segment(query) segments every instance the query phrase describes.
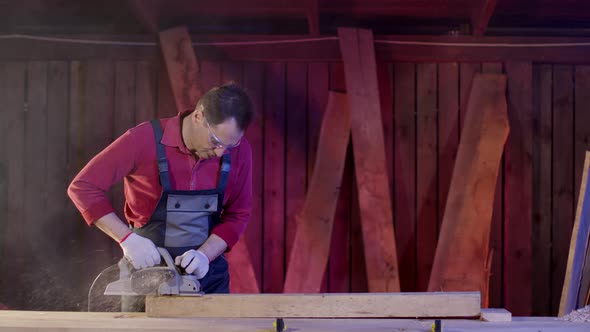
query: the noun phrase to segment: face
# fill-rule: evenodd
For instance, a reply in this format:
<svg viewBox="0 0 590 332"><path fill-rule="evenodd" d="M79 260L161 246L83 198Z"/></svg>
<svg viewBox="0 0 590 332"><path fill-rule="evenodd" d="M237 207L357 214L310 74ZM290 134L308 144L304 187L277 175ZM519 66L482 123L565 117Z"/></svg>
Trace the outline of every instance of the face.
<svg viewBox="0 0 590 332"><path fill-rule="evenodd" d="M228 149L232 149L239 145L244 133L238 127L234 118L231 118L219 124L215 125L209 122L201 109L198 109L190 115L190 121L187 140L187 146L195 155L201 159L208 159L214 157L220 157Z"/></svg>

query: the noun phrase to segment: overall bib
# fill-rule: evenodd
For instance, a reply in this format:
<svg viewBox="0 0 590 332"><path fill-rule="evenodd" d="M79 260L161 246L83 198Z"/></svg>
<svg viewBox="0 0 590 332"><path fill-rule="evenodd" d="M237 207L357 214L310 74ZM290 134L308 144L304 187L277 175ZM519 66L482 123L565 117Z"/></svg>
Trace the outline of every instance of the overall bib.
<svg viewBox="0 0 590 332"><path fill-rule="evenodd" d="M156 208L147 224L140 228L131 228L135 233L153 241L156 246L167 248L173 259L191 249L197 249L207 240L214 225L219 222L223 203L223 198L231 166L231 156L228 152L221 157L220 173L217 188L208 190L196 190L178 191L171 188L168 164L164 145L160 143L163 134L159 119L150 121L155 135L160 183L162 187L162 193ZM210 262L210 269L204 278L200 280L201 290L205 293L229 293L229 277L228 264L223 254Z"/></svg>

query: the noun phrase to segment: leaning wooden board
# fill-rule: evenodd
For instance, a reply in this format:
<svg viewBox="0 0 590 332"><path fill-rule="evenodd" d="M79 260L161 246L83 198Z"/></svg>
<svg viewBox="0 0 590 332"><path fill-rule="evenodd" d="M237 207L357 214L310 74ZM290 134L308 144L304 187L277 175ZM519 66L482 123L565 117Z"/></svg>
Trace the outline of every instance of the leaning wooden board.
<svg viewBox="0 0 590 332"><path fill-rule="evenodd" d="M160 296L146 297L146 312L149 317L182 317L271 318L275 317L290 318L397 318L406 317L410 318L447 317L474 317L480 315L480 294L476 292L442 292L438 293L402 293L296 294L225 294L206 295L201 297L175 296Z"/></svg>

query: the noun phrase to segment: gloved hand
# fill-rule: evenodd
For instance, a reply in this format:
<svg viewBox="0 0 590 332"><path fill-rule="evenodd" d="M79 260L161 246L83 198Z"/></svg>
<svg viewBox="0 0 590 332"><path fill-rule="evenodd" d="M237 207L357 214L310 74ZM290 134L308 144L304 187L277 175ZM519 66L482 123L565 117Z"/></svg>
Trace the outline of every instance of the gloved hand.
<svg viewBox="0 0 590 332"><path fill-rule="evenodd" d="M202 279L206 275L209 270L209 258L201 251L192 249L187 251L182 255L175 258L175 264L185 269L186 273L193 274L198 278L196 279Z"/></svg>
<svg viewBox="0 0 590 332"><path fill-rule="evenodd" d="M153 266L160 263L160 255L154 243L150 240L131 232L120 244L121 248L123 249L124 257L133 265L135 269L141 269Z"/></svg>

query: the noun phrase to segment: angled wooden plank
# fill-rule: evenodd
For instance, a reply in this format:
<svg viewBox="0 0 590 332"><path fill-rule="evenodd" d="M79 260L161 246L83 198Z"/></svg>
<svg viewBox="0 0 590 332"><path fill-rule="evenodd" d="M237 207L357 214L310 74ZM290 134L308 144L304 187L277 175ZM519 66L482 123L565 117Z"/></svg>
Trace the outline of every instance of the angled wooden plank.
<svg viewBox="0 0 590 332"><path fill-rule="evenodd" d="M506 73L508 80L508 111L511 129L511 134L507 141L505 156L506 166L505 173L505 195L504 256L504 307L517 316L531 316L532 294L533 290L530 286L533 278L531 240L532 235L533 187L532 180L533 166L532 162L533 148L533 125L532 64L528 62L506 62Z"/></svg>
<svg viewBox="0 0 590 332"><path fill-rule="evenodd" d="M438 94L439 115L438 124L439 128L438 133L438 175L439 187L438 228L442 223L443 215L448 193L459 142L459 65L456 63L444 63L438 65L438 75L439 79Z"/></svg>
<svg viewBox="0 0 590 332"><path fill-rule="evenodd" d="M313 173L302 210L297 216L297 225L295 237L286 276L284 293L316 293L320 291L322 280L328 259L334 219L334 215L338 201L350 131L350 113L346 94L331 92L320 132L316 162Z"/></svg>
<svg viewBox="0 0 590 332"><path fill-rule="evenodd" d="M498 171L498 179L496 184L490 236L490 250L491 262L490 266L486 266L489 276L488 295L484 307L502 307L503 303L504 273L504 214L504 172L505 158L503 155L500 167ZM503 70L503 63L482 63L482 73L490 73L501 74Z"/></svg>
<svg viewBox="0 0 590 332"><path fill-rule="evenodd" d="M574 108L576 113L575 132L575 170L576 192L579 196L580 185L576 184L582 176L583 164L581 164L581 159L590 148L588 142L590 142L590 131L582 123L589 121L590 114L586 110L590 109L590 66L577 66L575 70L575 104ZM578 308L584 307L590 299L588 297L590 290L590 247L588 247L585 256L585 261L583 265L584 269L582 275L578 300Z"/></svg>
<svg viewBox="0 0 590 332"><path fill-rule="evenodd" d="M400 270L400 282L402 291L416 291L416 186L416 140L415 65L410 63L396 63L394 69L394 168L395 183L394 194L394 204L397 251L400 265L405 267Z"/></svg>
<svg viewBox="0 0 590 332"><path fill-rule="evenodd" d="M243 84L251 99L256 113L256 117L246 132L246 136L252 148L252 159L253 167L252 172L253 202L251 218L248 226L244 234L244 238L247 244L254 272L256 277L258 289L262 289L262 270L263 248L263 219L264 215L263 206L263 192L264 166L263 149L264 147L263 132L265 118L263 104L264 78L264 66L259 63L245 63L244 70Z"/></svg>
<svg viewBox="0 0 590 332"><path fill-rule="evenodd" d="M558 314L560 298L562 292L572 228L574 219L574 188L573 183L574 157L573 153L574 105L574 96L573 67L568 65L553 65L553 100L553 126L552 195L553 199L552 208L552 262L551 266L552 294L552 315Z"/></svg>
<svg viewBox="0 0 590 332"><path fill-rule="evenodd" d="M535 289L551 290L551 259L552 197L552 103L552 65L534 65L533 91L534 95L533 121L539 125L534 126L533 175L533 212L532 245L533 252L532 263L535 273L531 286ZM551 296L544 292L533 292L533 309L532 314L536 316L547 316L551 314Z"/></svg>
<svg viewBox="0 0 590 332"><path fill-rule="evenodd" d="M6 190L8 194L4 203L6 207L4 232L2 235L4 248L1 262L2 276L0 280L0 291L3 303L13 309L24 309L26 304L19 288L13 285L19 285L26 262L26 247L29 245L21 240L26 238L24 223L11 221L24 221L25 177L25 123L24 119L26 87L26 63L18 62L0 63L0 100L2 100L2 118L3 140L0 144L2 147L1 162L4 168Z"/></svg>
<svg viewBox="0 0 590 332"><path fill-rule="evenodd" d="M285 190L284 186L285 172L285 65L281 63L271 63L266 65L265 81L266 91L265 97L264 154L264 200L265 204L264 213L264 229L263 246L264 260L263 264L264 268L263 292L277 293L282 291L284 285L285 265L285 247L284 243L285 215Z"/></svg>
<svg viewBox="0 0 590 332"><path fill-rule="evenodd" d="M159 29L159 22L160 2L156 0L127 0L127 3L137 19L149 33L158 33Z"/></svg>
<svg viewBox="0 0 590 332"><path fill-rule="evenodd" d="M417 272L416 287L417 291L425 291L427 288L435 252L438 235L437 204L437 109L436 101L437 93L437 68L435 63L418 64L417 71L416 93L417 125L417 157L416 174L417 178L416 189L417 209L416 240L417 246L416 259Z"/></svg>
<svg viewBox="0 0 590 332"><path fill-rule="evenodd" d="M352 264L351 259L351 237L355 236L361 237L362 233L352 235L350 231L352 214L351 212L353 195L353 187L352 180L354 176L353 169L353 157L350 143L348 143L344 171L340 188L340 192L334 218L334 222L329 253L329 258L326 281L326 289L321 291L330 293L341 292L348 292L350 287L351 278L355 272L361 273L365 273L363 269L351 269ZM343 63L330 64L330 91L346 91L346 85ZM364 264L364 258L362 262L358 262L356 266Z"/></svg>
<svg viewBox="0 0 590 332"><path fill-rule="evenodd" d="M578 303L580 295L580 289L583 269L590 233L590 185L588 185L590 165L590 151L586 153L580 188L580 193L576 210L576 215L572 232L572 236L570 244L566 271L560 303L559 312L559 316L567 315L578 308ZM581 297L586 297L586 294L582 294Z"/></svg>
<svg viewBox="0 0 590 332"><path fill-rule="evenodd" d="M392 216L391 198L388 186L387 171L379 95L373 36L371 31L341 27L338 31L344 63L345 74L351 112L353 145L359 200L363 229L363 234L369 289L372 292L400 290L397 258Z"/></svg>
<svg viewBox="0 0 590 332"><path fill-rule="evenodd" d="M308 122L307 128L308 134L307 140L308 144L307 153L307 182L309 185L314 168L321 124L327 103L328 99L328 94L331 88L331 72L332 64L324 63L308 63L308 115L307 113ZM329 273L326 273L322 285L321 292L328 292ZM332 240L332 244L336 243ZM337 220L338 216L334 218ZM328 265L331 265L329 261Z"/></svg>
<svg viewBox="0 0 590 332"><path fill-rule="evenodd" d="M435 293L376 293L338 294L271 294L249 295L207 295L200 297L163 296L159 297L151 296L146 298L146 313L148 317L207 317L292 318L346 318L381 317L410 317L415 318L438 317L471 317L480 315L480 295L476 292L466 292L448 293L439 292Z"/></svg>
<svg viewBox="0 0 590 332"><path fill-rule="evenodd" d="M475 290L482 292L482 299L485 299L486 282L487 276L485 268L488 257L488 246L495 188L499 165L509 129L505 99L506 81L505 75L491 74L475 74L468 102L465 123L462 133L438 244L429 285L429 291Z"/></svg>
<svg viewBox="0 0 590 332"><path fill-rule="evenodd" d="M474 3L474 7L471 18L471 22L474 36L483 36L488 26L490 20L496 8L497 0L479 0Z"/></svg>
<svg viewBox="0 0 590 332"><path fill-rule="evenodd" d="M192 46L191 38L186 27L176 27L159 33L160 43L177 109L180 111L187 109L194 109L199 98L203 92L198 80L199 76L199 65Z"/></svg>

